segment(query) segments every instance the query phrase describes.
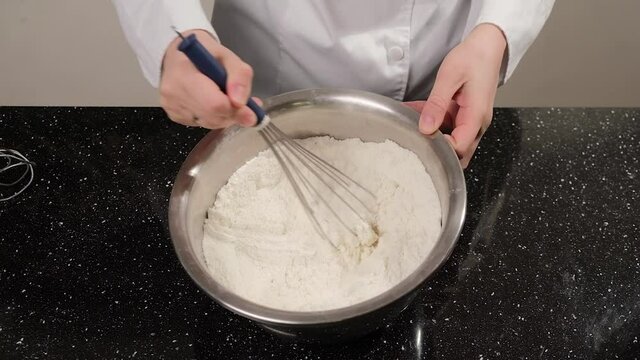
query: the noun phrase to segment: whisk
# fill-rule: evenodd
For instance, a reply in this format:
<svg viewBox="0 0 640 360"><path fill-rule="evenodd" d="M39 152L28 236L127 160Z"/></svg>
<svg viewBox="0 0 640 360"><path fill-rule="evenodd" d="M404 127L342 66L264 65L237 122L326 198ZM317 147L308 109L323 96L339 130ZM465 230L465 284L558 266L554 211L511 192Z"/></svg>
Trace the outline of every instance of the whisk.
<svg viewBox="0 0 640 360"><path fill-rule="evenodd" d="M14 191L12 195L4 195L4 192L0 192L0 202L11 200L20 194L30 186L34 178L33 162L29 161L26 157L16 150L10 149L0 149L0 162L5 161L4 165L0 165L0 187L12 188L18 185L18 189ZM21 167L24 171L20 171ZM9 180L8 183L4 181Z"/></svg>
<svg viewBox="0 0 640 360"><path fill-rule="evenodd" d="M336 249L359 257L363 250L377 245L378 235L375 220L376 199L372 193L341 171L301 145L278 128L262 108L250 98L247 105L256 115L258 120L256 127L274 154L319 235ZM225 94L227 75L222 65L202 46L193 33L185 38L177 31L182 40L178 47L191 61L197 69L216 83Z"/></svg>

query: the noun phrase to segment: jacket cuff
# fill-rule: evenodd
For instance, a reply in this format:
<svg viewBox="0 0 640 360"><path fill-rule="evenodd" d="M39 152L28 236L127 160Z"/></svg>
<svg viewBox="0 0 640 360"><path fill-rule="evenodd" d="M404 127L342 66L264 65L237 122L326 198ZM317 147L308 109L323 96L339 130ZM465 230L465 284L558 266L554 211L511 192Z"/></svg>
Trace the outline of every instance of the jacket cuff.
<svg viewBox="0 0 640 360"><path fill-rule="evenodd" d="M136 54L143 73L152 86L158 87L160 82L162 64L166 50L171 42L177 37L174 28L181 32L194 29L201 29L208 32L219 42L219 38L212 27L210 20L205 15L199 0L159 0L145 1L121 0L114 1L123 25L127 39ZM127 5L121 5L122 1L128 1Z"/></svg>
<svg viewBox="0 0 640 360"><path fill-rule="evenodd" d="M500 74L500 85L506 82L511 76L520 61L541 30L549 15L555 1L553 0L521 0L515 1L493 0L485 0L483 4L476 22L476 26L483 23L489 23L498 27L503 33L506 39L507 46Z"/></svg>

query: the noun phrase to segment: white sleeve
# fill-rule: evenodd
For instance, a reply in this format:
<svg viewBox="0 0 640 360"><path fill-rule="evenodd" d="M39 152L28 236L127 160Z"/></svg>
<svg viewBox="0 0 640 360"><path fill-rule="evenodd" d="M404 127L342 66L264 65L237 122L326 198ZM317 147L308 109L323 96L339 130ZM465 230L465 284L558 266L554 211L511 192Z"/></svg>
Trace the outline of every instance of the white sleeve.
<svg viewBox="0 0 640 360"><path fill-rule="evenodd" d="M218 40L217 36L213 29L209 18L205 15L199 0L112 0L118 14L122 28L129 43L137 57L145 77L154 87L158 87L160 79L162 61L167 47L176 37L173 26L180 32L192 29L201 29L209 32Z"/></svg>
<svg viewBox="0 0 640 360"><path fill-rule="evenodd" d="M483 23L490 23L499 27L505 35L507 43L507 53L501 74L500 84L501 84L510 78L517 65L542 28L548 17L556 0L484 0L479 15L476 25Z"/></svg>

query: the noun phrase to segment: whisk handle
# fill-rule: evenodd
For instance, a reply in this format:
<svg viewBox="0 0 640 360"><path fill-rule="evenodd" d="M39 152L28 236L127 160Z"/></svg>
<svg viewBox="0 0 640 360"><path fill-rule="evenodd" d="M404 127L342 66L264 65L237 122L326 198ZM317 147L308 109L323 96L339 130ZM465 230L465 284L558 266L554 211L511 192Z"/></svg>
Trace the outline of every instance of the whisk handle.
<svg viewBox="0 0 640 360"><path fill-rule="evenodd" d="M205 75L217 84L221 91L227 94L227 90L226 86L227 80L227 74L225 69L209 51L199 42L193 33L185 38L181 36L182 40L178 46L178 50L184 53L201 73ZM249 98L247 105L257 116L257 122L256 126L259 126L265 118L266 113L253 99Z"/></svg>

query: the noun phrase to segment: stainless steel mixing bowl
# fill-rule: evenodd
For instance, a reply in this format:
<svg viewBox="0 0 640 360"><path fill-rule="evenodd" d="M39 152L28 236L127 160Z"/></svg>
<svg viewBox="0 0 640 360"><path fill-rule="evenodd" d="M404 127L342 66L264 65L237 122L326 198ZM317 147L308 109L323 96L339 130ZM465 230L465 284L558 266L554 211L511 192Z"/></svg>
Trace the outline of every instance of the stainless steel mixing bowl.
<svg viewBox="0 0 640 360"><path fill-rule="evenodd" d="M442 212L442 232L434 248L421 265L405 279L389 290L369 300L347 307L328 311L296 312L268 308L246 300L227 290L208 274L202 249L203 225L207 209L213 202L218 191L235 171L267 146L256 130L235 127L208 133L191 152L178 173L170 199L169 216L171 237L181 263L195 282L210 296L229 310L255 321L278 334L299 340L322 341L340 341L363 335L385 325L398 315L412 300L417 290L447 259L455 246L465 217L466 191L463 173L457 157L446 140L439 132L431 136L420 135L417 125L419 114L398 102L378 95L352 90L314 89L288 93L267 99L264 106L275 123L284 131L294 137L306 137L318 135L328 135L338 138L360 138L365 141L380 142L389 139L417 154L432 178L438 193Z"/></svg>

